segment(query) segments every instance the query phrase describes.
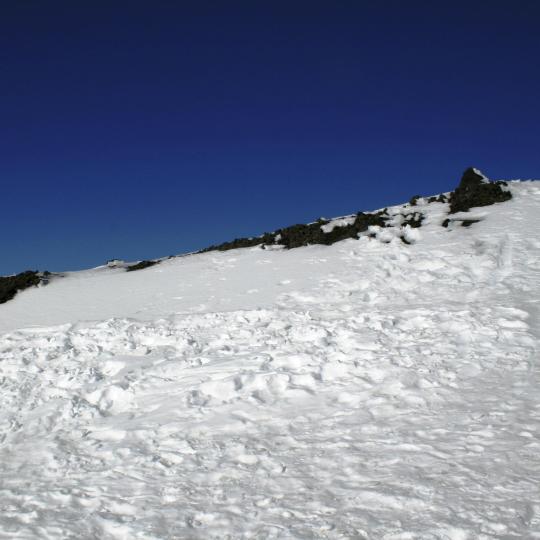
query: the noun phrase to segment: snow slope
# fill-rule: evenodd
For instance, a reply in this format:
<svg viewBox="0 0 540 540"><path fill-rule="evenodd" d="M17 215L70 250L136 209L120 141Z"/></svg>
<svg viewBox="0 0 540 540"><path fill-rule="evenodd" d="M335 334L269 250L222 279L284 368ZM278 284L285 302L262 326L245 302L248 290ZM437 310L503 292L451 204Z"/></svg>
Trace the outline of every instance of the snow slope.
<svg viewBox="0 0 540 540"><path fill-rule="evenodd" d="M25 291L0 308L0 539L162 539L319 538L461 540L540 538L540 370L537 358L540 341L540 182L509 183L512 201L473 210L466 215L482 221L466 228L456 223L443 228L447 204L417 204L427 217L421 229L406 229L407 245L397 238L405 207L390 208L396 228L370 231L376 236L287 251L256 248L180 257L132 274L104 268L69 274L42 288Z"/></svg>

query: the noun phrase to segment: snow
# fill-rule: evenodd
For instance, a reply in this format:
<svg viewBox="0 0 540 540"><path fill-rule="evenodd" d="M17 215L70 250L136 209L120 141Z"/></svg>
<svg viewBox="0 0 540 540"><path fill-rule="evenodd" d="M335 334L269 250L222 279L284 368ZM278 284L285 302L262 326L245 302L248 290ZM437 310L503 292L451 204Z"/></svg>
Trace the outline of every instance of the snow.
<svg viewBox="0 0 540 540"><path fill-rule="evenodd" d="M180 257L134 273L104 267L59 277L45 287L25 291L0 308L0 539L102 539L321 538L457 540L540 538L540 406L538 353L540 334L540 182L509 183L513 200L469 212L483 219L470 227L441 228L448 205L436 202L419 208L427 216L421 229L405 229L415 243L404 245L400 216L411 212L407 205L390 209L396 226L329 246L312 246L289 251L256 248Z"/></svg>
<svg viewBox="0 0 540 540"><path fill-rule="evenodd" d="M347 216L331 220L327 223L321 226L322 231L326 233L332 232L334 228L346 226L351 225L356 221L356 215L350 215L352 216Z"/></svg>

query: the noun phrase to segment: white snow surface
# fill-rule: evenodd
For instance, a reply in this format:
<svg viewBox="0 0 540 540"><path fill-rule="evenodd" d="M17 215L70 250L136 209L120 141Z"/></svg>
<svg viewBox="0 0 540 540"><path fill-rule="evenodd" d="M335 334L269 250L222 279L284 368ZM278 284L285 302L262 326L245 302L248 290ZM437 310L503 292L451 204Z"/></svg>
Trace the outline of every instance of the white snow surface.
<svg viewBox="0 0 540 540"><path fill-rule="evenodd" d="M0 539L256 539L471 540L540 538L540 374L538 360L540 332L540 182L513 182L513 200L469 212L483 221L468 227L441 228L448 206L440 203L390 208L395 228L370 230L375 237L285 251L256 248L179 257L135 273L105 268L67 274L45 286L23 292L0 308ZM402 213L425 212L426 220L420 229L401 228ZM410 246L397 237L405 233Z"/></svg>
<svg viewBox="0 0 540 540"><path fill-rule="evenodd" d="M350 215L352 216L347 216L331 220L327 223L321 226L321 230L326 233L332 232L334 228L339 227L350 225L354 223L356 219L356 215Z"/></svg>

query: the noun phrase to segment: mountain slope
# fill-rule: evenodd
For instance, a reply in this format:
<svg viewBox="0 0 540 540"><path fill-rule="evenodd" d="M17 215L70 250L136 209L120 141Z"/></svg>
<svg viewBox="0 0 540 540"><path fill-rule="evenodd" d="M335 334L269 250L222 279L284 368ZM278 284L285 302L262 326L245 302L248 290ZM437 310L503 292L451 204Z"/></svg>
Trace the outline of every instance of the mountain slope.
<svg viewBox="0 0 540 540"><path fill-rule="evenodd" d="M449 203L423 201L388 209L388 226L368 228L360 239L287 251L277 246L208 253L171 259L136 273L103 268L68 274L45 287L26 290L0 308L0 341L0 538L298 538L443 539L540 538L540 417L538 349L540 337L540 181L508 184L512 200L448 216ZM413 209L425 215L421 229L402 224ZM322 226L333 227L350 223L345 218ZM465 228L463 221L479 221Z"/></svg>
<svg viewBox="0 0 540 540"><path fill-rule="evenodd" d="M399 237L406 244L410 243L405 226L416 228L422 225L424 214L413 208L420 201L430 203L436 202L449 203L448 215L458 212L467 212L470 208L490 205L512 199L512 195L505 181L490 182L478 169L470 167L464 173L458 187L450 193L435 197L423 198L418 195L409 200L410 211L399 211L400 221L396 221L394 215L390 215L386 208L376 212L360 213L331 220L321 219L307 224L297 224L255 237L241 238L208 247L197 252L226 251L234 249L259 246L264 249L278 247L289 249L319 244L330 245L348 239L357 239L361 235L374 228L399 227L401 231ZM13 299L17 293L33 286L46 285L54 276L49 272L27 271L13 276L0 276L0 305ZM117 259L108 261L107 268L122 268L129 272L146 269L162 262L163 259L145 260L130 264ZM469 226L479 220L463 219L460 224ZM446 218L441 224L446 228L452 219Z"/></svg>

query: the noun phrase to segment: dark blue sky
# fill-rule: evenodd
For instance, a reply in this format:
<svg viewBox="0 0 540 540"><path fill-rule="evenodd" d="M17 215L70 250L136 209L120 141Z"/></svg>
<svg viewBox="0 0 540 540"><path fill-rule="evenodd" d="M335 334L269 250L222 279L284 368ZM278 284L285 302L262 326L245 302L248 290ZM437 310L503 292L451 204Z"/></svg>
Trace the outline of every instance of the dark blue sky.
<svg viewBox="0 0 540 540"><path fill-rule="evenodd" d="M475 164L493 178L540 178L540 1L401 2L308 2L56 1L10 0L3 2L0 17L0 176L2 249L0 275L30 268L61 270L95 266L115 257L133 260L177 253L295 223L403 202L416 193L431 194L453 189L465 167Z"/></svg>

